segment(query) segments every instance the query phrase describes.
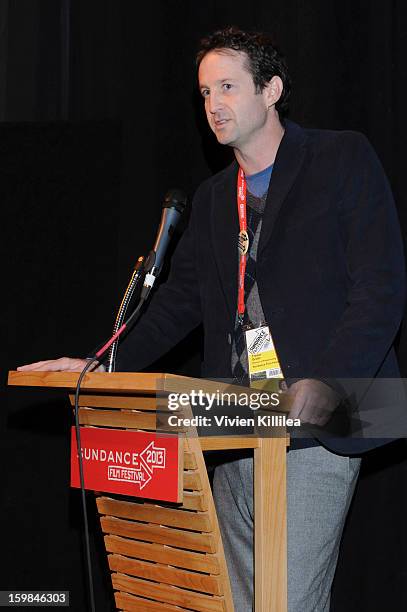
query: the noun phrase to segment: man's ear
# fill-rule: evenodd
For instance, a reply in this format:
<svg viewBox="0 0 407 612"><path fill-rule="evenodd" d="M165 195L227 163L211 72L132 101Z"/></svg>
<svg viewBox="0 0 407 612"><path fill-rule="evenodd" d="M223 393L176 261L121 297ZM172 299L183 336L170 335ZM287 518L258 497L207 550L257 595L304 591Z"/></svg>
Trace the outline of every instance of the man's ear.
<svg viewBox="0 0 407 612"><path fill-rule="evenodd" d="M283 83L280 77L275 75L272 78L264 88L263 93L265 95L265 99L267 107L270 108L279 100L282 94L283 90Z"/></svg>

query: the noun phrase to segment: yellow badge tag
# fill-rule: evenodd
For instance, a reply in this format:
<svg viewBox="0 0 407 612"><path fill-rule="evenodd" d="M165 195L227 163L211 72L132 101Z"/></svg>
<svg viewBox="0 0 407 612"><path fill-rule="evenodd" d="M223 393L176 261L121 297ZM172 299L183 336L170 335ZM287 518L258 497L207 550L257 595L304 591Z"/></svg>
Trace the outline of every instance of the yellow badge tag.
<svg viewBox="0 0 407 612"><path fill-rule="evenodd" d="M250 380L257 380L275 378L283 378L283 374L269 328L266 324L259 327L246 330L245 335L248 358L249 374Z"/></svg>

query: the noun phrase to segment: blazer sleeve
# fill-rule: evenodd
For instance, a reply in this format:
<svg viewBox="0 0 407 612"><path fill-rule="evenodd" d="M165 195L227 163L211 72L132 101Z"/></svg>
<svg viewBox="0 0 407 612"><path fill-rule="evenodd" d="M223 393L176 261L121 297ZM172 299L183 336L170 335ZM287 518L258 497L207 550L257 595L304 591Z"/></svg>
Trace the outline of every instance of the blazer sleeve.
<svg viewBox="0 0 407 612"><path fill-rule="evenodd" d="M191 331L200 324L202 319L200 295L196 269L196 247L197 241L195 215L194 211L199 189L193 201L189 223L178 244L173 255L168 280L156 289L141 316L140 320L119 345L116 366L116 371L138 371L144 369L171 349Z"/></svg>
<svg viewBox="0 0 407 612"><path fill-rule="evenodd" d="M380 162L366 138L360 134L347 132L347 145L343 149L343 179L339 196L339 225L346 263L349 282L347 305L342 315L315 365L315 378L374 378L393 343L403 315L405 298L405 276L403 246L397 213L389 185Z"/></svg>

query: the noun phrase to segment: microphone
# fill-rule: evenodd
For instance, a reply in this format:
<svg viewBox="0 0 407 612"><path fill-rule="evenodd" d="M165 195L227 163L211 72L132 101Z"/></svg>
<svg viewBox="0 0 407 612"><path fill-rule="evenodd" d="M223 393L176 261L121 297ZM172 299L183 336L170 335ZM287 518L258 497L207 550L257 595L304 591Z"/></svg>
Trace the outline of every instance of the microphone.
<svg viewBox="0 0 407 612"><path fill-rule="evenodd" d="M141 297L146 298L156 280L161 272L166 252L170 241L176 227L186 206L187 200L186 194L180 189L175 188L168 191L165 195L161 220L154 246L147 257L144 265L145 277Z"/></svg>
<svg viewBox="0 0 407 612"><path fill-rule="evenodd" d="M166 194L164 199L162 216L155 243L147 258L139 258L138 262L121 303L113 331L113 335L99 348L94 350L88 358L87 369L96 360L103 356L109 348L113 347L112 355L114 360L117 347L117 342L122 333L137 321L141 313L141 309L148 297L151 289L162 268L166 251L174 230L178 224L187 202L187 195L180 189L170 189ZM137 283L144 272L146 273L138 305L128 319L124 321L127 309ZM114 371L114 365L109 356L109 372Z"/></svg>

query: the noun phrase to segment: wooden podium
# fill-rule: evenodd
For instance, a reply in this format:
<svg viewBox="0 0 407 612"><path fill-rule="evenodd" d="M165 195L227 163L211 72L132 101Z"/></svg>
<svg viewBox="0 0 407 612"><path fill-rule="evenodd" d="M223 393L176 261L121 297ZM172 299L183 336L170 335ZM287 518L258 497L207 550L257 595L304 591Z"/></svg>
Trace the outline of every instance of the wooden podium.
<svg viewBox="0 0 407 612"><path fill-rule="evenodd" d="M282 430L279 437L197 437L195 428L183 431L183 502L178 504L137 499L133 502L118 496L96 493L98 510L106 547L117 609L125 611L160 612L233 612L234 608L225 557L214 503L202 451L254 448L254 497L255 511L254 574L255 612L287 612L286 446L288 438ZM81 385L79 422L85 427L105 427L155 432L162 394L200 389L207 393L231 392L233 386L222 383L165 374L116 373L87 373ZM78 373L36 372L9 372L8 385L65 389L71 392L76 388ZM69 396L74 404L74 395Z"/></svg>

